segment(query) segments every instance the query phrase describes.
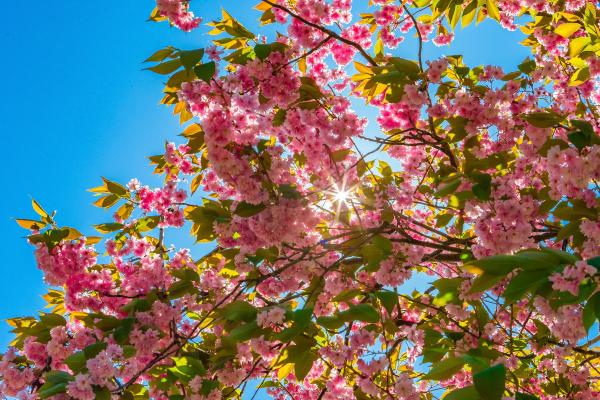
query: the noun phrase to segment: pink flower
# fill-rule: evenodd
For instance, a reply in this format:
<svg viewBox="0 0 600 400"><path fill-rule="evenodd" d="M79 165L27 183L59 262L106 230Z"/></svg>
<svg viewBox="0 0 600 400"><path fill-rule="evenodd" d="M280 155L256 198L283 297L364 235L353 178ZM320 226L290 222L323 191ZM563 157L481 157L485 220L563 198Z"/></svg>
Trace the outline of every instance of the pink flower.
<svg viewBox="0 0 600 400"><path fill-rule="evenodd" d="M260 312L257 317L257 324L264 328L277 326L283 322L285 318L285 313L283 309L278 307L274 307L267 310Z"/></svg>
<svg viewBox="0 0 600 400"><path fill-rule="evenodd" d="M195 17L193 13L189 11L189 0L156 0L156 4L160 15L168 18L171 23L184 31L188 32L198 27L201 22L201 18Z"/></svg>
<svg viewBox="0 0 600 400"><path fill-rule="evenodd" d="M92 382L89 376L85 374L78 374L72 382L68 383L67 388L67 394L72 397L79 400L92 400L96 397L92 387Z"/></svg>

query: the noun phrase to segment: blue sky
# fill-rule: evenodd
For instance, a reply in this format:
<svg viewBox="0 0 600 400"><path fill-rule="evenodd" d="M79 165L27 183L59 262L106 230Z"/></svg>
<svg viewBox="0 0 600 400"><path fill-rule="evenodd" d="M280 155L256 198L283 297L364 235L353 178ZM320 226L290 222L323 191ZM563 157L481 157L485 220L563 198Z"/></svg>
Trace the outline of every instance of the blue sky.
<svg viewBox="0 0 600 400"><path fill-rule="evenodd" d="M32 0L7 2L2 9L5 17L0 28L0 45L3 52L0 73L3 78L3 96L0 109L0 129L4 142L2 177L5 187L0 198L0 230L3 234L4 261L0 265L0 319L34 314L44 305L40 296L47 291L34 261L31 248L24 239L27 232L16 225L14 217L35 217L29 203L32 196L48 210L58 210L57 220L61 225L78 227L83 233L93 234L90 225L109 221L110 214L92 206L93 196L85 190L98 184L103 176L123 183L136 176L145 183L155 184L146 156L161 153L166 139L172 140L181 128L169 109L160 105L162 77L143 70L142 61L156 50L167 45L188 49L204 47L211 38L204 35L206 28L187 34L171 28L165 23L158 24L145 22L153 6L153 0L134 1L106 0L101 2L66 0L55 2ZM473 65L485 63L499 65L510 71L527 55L527 50L516 42L522 38L521 33L504 31L493 22L486 22L476 29L458 30L456 40L450 48L437 48L430 44L425 45L425 57L447 54L466 54L464 62ZM191 7L207 21L218 17L222 5L256 34L258 13L250 9L258 0L217 1L194 0ZM415 58L416 40L406 40L396 53L406 58ZM0 323L0 349L9 342L8 326ZM368 0L355 0L355 4L364 5Z"/></svg>

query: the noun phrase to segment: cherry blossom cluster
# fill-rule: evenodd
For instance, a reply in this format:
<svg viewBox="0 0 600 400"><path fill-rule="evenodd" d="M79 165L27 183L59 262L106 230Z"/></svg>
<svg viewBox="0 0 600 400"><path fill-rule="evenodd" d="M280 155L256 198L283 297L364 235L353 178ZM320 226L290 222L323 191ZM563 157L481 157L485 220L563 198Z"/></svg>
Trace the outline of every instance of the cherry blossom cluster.
<svg viewBox="0 0 600 400"><path fill-rule="evenodd" d="M160 15L167 18L173 25L184 31L188 32L198 27L201 22L201 18L195 16L189 9L189 0L156 0L156 5Z"/></svg>

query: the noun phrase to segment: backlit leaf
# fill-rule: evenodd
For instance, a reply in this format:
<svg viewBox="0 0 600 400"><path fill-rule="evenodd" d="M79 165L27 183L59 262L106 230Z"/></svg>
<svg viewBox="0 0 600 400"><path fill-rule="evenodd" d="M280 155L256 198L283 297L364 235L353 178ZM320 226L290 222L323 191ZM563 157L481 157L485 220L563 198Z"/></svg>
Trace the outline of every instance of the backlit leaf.
<svg viewBox="0 0 600 400"><path fill-rule="evenodd" d="M474 385L483 400L500 400L502 399L505 387L506 369L503 364L498 364L475 374L473 376Z"/></svg>
<svg viewBox="0 0 600 400"><path fill-rule="evenodd" d="M194 72L198 78L203 80L208 83L213 77L216 71L216 66L215 62L211 61L212 62L205 63L194 67Z"/></svg>

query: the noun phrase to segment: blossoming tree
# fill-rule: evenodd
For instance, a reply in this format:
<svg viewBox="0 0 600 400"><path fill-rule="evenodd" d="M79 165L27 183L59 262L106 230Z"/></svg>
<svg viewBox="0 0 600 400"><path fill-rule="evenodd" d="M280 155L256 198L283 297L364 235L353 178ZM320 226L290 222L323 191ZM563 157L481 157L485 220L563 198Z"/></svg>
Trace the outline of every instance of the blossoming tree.
<svg viewBox="0 0 600 400"><path fill-rule="evenodd" d="M248 30L227 12L213 23L214 47L188 50L166 47L149 57L150 70L166 76L163 103L172 106L185 126L181 143L168 143L164 154L151 157L156 173L164 176L164 186L152 189L132 179L126 186L106 179L94 190L97 206L115 211L112 221L95 226L103 237L87 236L61 225L34 200L35 218L16 221L31 232L29 238L50 289L45 298L51 309L36 316L10 319L16 337L0 361L1 394L22 399L214 399L270 397L276 399L463 399L468 400L599 399L600 237L600 114L600 15L597 2L578 0L370 0L368 13L353 12L351 0L263 0L254 11L262 24L279 24L277 37L265 37ZM509 72L494 66L468 66L460 56L423 60L423 46L449 44L457 28L487 19L524 32L531 56ZM189 32L201 23L183 0L159 0L150 17ZM188 229L198 242L214 242L214 250L199 259L169 244L170 231ZM393 56L407 34L418 38L418 54L411 60ZM379 115L366 133L366 120L350 108L350 98L362 101ZM402 289L404 281L422 275L431 283L412 294Z"/></svg>

